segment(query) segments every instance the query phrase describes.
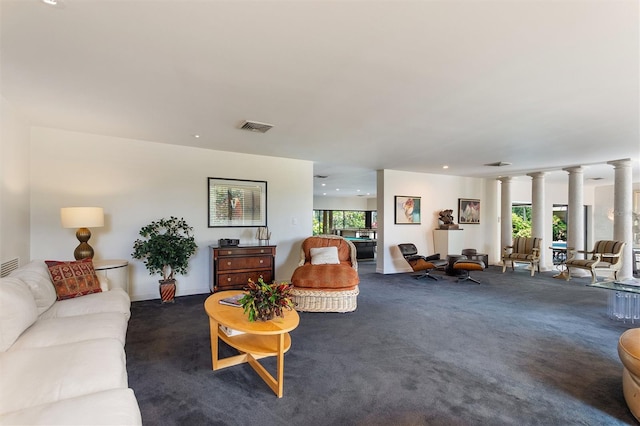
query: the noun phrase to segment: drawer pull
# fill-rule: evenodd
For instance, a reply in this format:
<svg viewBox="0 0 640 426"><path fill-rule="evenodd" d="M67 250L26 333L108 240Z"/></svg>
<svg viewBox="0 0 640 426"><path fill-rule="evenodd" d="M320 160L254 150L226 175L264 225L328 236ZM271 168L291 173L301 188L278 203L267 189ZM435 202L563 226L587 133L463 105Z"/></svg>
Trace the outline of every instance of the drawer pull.
<svg viewBox="0 0 640 426"><path fill-rule="evenodd" d="M226 263L228 264L226 265L231 266L232 263L230 261Z"/></svg>
<svg viewBox="0 0 640 426"><path fill-rule="evenodd" d="M228 282L231 282L231 278L229 276L227 279Z"/></svg>
<svg viewBox="0 0 640 426"><path fill-rule="evenodd" d="M266 251L263 249L262 248L260 252L263 253Z"/></svg>
<svg viewBox="0 0 640 426"><path fill-rule="evenodd" d="M260 260L261 265L264 261L262 260Z"/></svg>

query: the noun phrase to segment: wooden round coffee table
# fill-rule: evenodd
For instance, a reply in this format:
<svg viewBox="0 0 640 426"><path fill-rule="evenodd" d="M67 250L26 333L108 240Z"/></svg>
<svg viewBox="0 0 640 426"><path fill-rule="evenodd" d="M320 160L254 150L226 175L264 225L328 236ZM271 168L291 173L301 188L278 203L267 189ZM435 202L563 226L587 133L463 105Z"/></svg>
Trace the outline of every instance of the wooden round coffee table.
<svg viewBox="0 0 640 426"><path fill-rule="evenodd" d="M216 370L248 362L280 399L283 393L284 353L290 349L291 343L289 332L295 329L299 323L298 313L294 310L285 310L284 318L277 317L272 320L249 322L248 317L241 307L228 306L218 303L221 299L244 292L238 290L218 292L208 297L204 304L205 310L209 317L212 359L212 369ZM218 338L240 352L240 354L222 359L218 359ZM277 356L275 379L257 360L268 356ZM242 333L237 335L229 336L219 327L224 326Z"/></svg>

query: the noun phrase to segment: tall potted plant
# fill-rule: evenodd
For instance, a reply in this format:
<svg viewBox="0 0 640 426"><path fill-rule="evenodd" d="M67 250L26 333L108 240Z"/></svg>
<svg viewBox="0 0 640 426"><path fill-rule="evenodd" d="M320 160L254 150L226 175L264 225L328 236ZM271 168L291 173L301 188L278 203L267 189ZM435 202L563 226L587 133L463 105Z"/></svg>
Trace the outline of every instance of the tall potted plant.
<svg viewBox="0 0 640 426"><path fill-rule="evenodd" d="M189 259L196 252L197 248L193 234L193 228L189 226L183 218L179 219L172 216L168 219L164 218L150 223L142 228L139 233L142 238L134 241L132 257L143 261L150 274L162 274L163 279L159 281L161 299L163 303L174 301L176 285L175 274L183 274L187 272Z"/></svg>

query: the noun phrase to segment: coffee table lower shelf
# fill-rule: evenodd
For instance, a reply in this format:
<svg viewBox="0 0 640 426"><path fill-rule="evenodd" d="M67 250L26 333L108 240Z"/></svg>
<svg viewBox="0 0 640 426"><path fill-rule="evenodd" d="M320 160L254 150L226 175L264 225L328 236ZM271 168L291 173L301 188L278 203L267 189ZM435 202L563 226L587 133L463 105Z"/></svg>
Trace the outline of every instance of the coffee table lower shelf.
<svg viewBox="0 0 640 426"><path fill-rule="evenodd" d="M244 363L248 363L258 374L280 399L283 394L284 354L291 348L291 339L289 333L285 333L276 335L259 335L245 334L233 336L228 336L222 331L214 320L210 320L210 324L211 330L218 330L217 337L212 336L212 366L214 371L237 365ZM218 344L217 338L218 338L241 353L241 354L220 359L217 348ZM265 357L277 356L277 378L267 371L265 367L257 361Z"/></svg>

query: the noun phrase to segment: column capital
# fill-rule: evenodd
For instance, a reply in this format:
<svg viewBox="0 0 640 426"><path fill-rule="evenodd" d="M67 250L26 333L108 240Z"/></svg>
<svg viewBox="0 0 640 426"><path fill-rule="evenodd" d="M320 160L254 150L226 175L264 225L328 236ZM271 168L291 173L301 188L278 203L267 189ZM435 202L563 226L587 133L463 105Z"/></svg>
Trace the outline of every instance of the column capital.
<svg viewBox="0 0 640 426"><path fill-rule="evenodd" d="M631 163L631 159L627 158L628 159L622 159L610 161L607 162L608 165L613 165L615 169L616 168L630 168L632 164Z"/></svg>
<svg viewBox="0 0 640 426"><path fill-rule="evenodd" d="M582 166L572 166L574 167L570 167L564 168L561 170L569 172L570 174L573 173L583 173L584 169Z"/></svg>
<svg viewBox="0 0 640 426"><path fill-rule="evenodd" d="M534 172L532 173L528 173L527 176L534 178L540 178L544 177L546 173L544 172Z"/></svg>
<svg viewBox="0 0 640 426"><path fill-rule="evenodd" d="M510 183L512 181L512 177L508 176L503 176L505 177L500 177L496 179L500 181L503 183Z"/></svg>

